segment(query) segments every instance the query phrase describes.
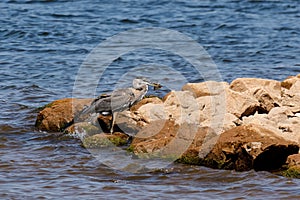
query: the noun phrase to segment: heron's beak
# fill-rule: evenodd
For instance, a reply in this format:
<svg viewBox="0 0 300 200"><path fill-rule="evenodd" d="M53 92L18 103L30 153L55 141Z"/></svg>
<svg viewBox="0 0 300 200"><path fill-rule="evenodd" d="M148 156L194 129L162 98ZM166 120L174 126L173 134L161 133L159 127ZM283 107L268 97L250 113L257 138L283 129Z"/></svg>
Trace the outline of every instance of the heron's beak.
<svg viewBox="0 0 300 200"><path fill-rule="evenodd" d="M152 85L154 88L154 90L159 90L157 89L163 88L161 87L163 86L158 83L152 83Z"/></svg>

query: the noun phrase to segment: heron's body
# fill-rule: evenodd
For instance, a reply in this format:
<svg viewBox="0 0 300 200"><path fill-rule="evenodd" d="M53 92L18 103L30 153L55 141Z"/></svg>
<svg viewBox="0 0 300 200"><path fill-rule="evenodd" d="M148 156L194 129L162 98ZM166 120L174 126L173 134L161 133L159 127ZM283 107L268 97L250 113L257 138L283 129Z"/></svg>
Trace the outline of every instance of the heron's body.
<svg viewBox="0 0 300 200"><path fill-rule="evenodd" d="M83 110L80 115L92 114L93 113L98 113L102 115L112 115L111 128L110 132L112 133L113 131L114 122L116 115L117 112L121 112L128 109L132 106L138 102L143 99L143 98L146 94L148 90L148 85L152 85L155 87L162 87L158 84L151 83L141 79L134 79L133 82L133 87L122 89L115 90L115 91L108 95L101 95L96 98L91 104L91 105Z"/></svg>

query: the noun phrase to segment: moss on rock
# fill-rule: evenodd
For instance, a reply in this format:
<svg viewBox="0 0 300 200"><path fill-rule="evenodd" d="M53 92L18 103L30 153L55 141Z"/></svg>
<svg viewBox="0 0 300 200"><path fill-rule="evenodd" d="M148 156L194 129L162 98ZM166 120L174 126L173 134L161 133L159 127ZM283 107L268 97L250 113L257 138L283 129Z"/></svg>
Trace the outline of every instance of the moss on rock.
<svg viewBox="0 0 300 200"><path fill-rule="evenodd" d="M112 135L105 134L101 133L103 134L97 134L83 139L83 143L84 147L89 148L100 148L116 146L121 146L126 145L129 137L126 135L122 133L116 133Z"/></svg>
<svg viewBox="0 0 300 200"><path fill-rule="evenodd" d="M286 176L284 177L295 178L300 178L300 168L298 167L292 167L288 169L282 172L281 171L281 175Z"/></svg>

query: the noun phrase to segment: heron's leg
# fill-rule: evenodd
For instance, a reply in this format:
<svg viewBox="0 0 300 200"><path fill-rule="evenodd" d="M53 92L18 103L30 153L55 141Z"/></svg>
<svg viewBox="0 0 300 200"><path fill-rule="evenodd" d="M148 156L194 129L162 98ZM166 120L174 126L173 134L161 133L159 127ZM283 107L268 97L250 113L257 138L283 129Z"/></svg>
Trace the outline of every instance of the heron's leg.
<svg viewBox="0 0 300 200"><path fill-rule="evenodd" d="M112 114L112 118L110 130L111 135L113 133L113 129L115 122L115 120L117 116L117 112L113 112Z"/></svg>

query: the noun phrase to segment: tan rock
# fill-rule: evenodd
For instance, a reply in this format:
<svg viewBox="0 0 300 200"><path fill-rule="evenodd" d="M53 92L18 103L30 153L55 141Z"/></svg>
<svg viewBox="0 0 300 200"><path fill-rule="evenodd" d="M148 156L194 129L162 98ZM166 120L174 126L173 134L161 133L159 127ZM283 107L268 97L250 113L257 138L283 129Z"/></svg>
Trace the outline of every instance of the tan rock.
<svg viewBox="0 0 300 200"><path fill-rule="evenodd" d="M289 155L297 153L299 150L299 146L295 143L278 136L273 132L258 125L248 124L250 125L243 125L229 130L220 135L216 144L210 153L205 158L206 165L217 168L228 169L234 169L239 171L252 170L250 169L259 170L273 170L278 169L285 163L286 159Z"/></svg>
<svg viewBox="0 0 300 200"><path fill-rule="evenodd" d="M259 102L254 98L245 94L242 94L229 89L225 89L225 93L220 93L219 95L211 96L204 96L197 98L198 103L200 110L200 120L201 126L208 126L212 128L215 132L219 134L228 129L240 124L239 118L244 116L248 116L255 113L259 106Z"/></svg>
<svg viewBox="0 0 300 200"><path fill-rule="evenodd" d="M252 96L258 100L260 104L259 110L262 112L269 112L273 107L280 106L281 104L281 84L279 81L266 79L250 78L239 78L235 80L230 84L230 88L235 91L240 92L244 94L248 94L248 96Z"/></svg>
<svg viewBox="0 0 300 200"><path fill-rule="evenodd" d="M299 96L300 92L300 80L298 77L298 80L290 87L289 91L293 94L298 94Z"/></svg>
<svg viewBox="0 0 300 200"><path fill-rule="evenodd" d="M57 100L45 106L38 114L37 119L35 125L37 129L43 131L56 132L61 131L65 128L71 123L73 119L75 114L82 110L84 106L88 106L92 100L90 99L79 99L65 98L67 99L63 99Z"/></svg>
<svg viewBox="0 0 300 200"><path fill-rule="evenodd" d="M281 87L288 89L290 89L294 83L298 80L299 80L300 77L294 76L290 76L288 77L283 81L281 83Z"/></svg>
<svg viewBox="0 0 300 200"><path fill-rule="evenodd" d="M162 100L157 97L148 97L150 98L145 98L143 99L135 105L130 108L131 111L134 112L136 111L142 106L150 103L155 104L161 104L163 103Z"/></svg>
<svg viewBox="0 0 300 200"><path fill-rule="evenodd" d="M287 140L295 142L299 144L300 144L300 135L298 130L300 130L300 117L295 116L293 112L291 111L289 107L276 107L271 110L268 114L262 114L254 113L256 114L251 116L245 117L243 117L242 122L243 125L252 124L259 125L273 132L280 137L282 137L286 139Z"/></svg>
<svg viewBox="0 0 300 200"><path fill-rule="evenodd" d="M143 117L143 118L145 122L150 123L154 121L166 119L168 118L168 113L166 112L163 104L159 104L150 103L143 105L138 109L139 114Z"/></svg>
<svg viewBox="0 0 300 200"><path fill-rule="evenodd" d="M281 84L279 81L267 79L253 78L236 78L230 85L230 89L231 89L238 92L245 92L254 88L259 88L263 89L267 92L271 94L271 96L273 96L277 98L280 98L281 92Z"/></svg>
<svg viewBox="0 0 300 200"><path fill-rule="evenodd" d="M226 90L226 111L229 113L233 114L237 117L239 118L253 114L257 111L260 105L260 103L254 97L231 90L227 89L229 90Z"/></svg>
<svg viewBox="0 0 300 200"><path fill-rule="evenodd" d="M286 165L287 163L288 167L291 167L298 166L300 170L300 154L291 154L293 155L289 155L287 158Z"/></svg>
<svg viewBox="0 0 300 200"><path fill-rule="evenodd" d="M173 120L178 124L186 123L193 124L199 124L200 116L200 111L199 106L197 101L193 96L191 92L187 91L172 91L164 97L164 109L165 113L167 113L168 118Z"/></svg>
<svg viewBox="0 0 300 200"><path fill-rule="evenodd" d="M156 121L149 124L146 128L139 132L133 140L130 147L137 156L144 158L162 158L175 161L176 160L183 163L192 164L200 164L201 159L199 156L202 144L205 142L205 148L202 153L209 151L213 147L214 143L212 139L217 135L213 131L213 130L207 127L202 127L198 128L198 126L185 123L178 125L173 121L169 120L165 121Z"/></svg>
<svg viewBox="0 0 300 200"><path fill-rule="evenodd" d="M187 84L183 86L182 91L191 91L195 98L196 98L204 96L210 96L217 95L224 91L225 89L229 87L229 83L225 82L207 81L206 82L196 83L187 83Z"/></svg>

